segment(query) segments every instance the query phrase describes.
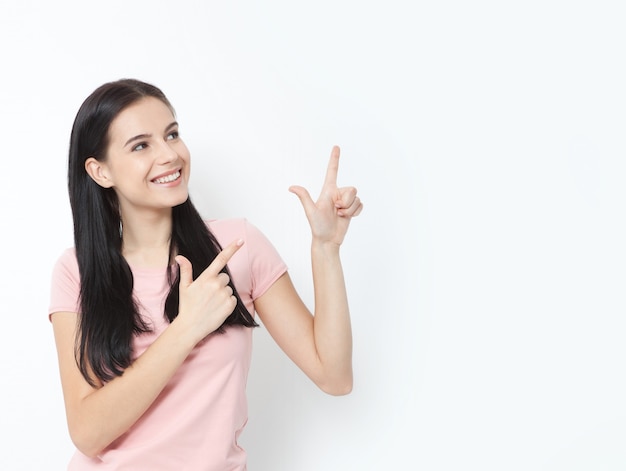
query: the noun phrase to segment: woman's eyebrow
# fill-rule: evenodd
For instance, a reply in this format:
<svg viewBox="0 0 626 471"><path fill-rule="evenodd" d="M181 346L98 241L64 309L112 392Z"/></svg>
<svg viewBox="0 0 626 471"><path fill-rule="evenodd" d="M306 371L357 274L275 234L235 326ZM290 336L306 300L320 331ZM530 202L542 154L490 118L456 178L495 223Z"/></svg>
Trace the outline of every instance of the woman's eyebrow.
<svg viewBox="0 0 626 471"><path fill-rule="evenodd" d="M152 134L141 134L130 138L124 145L124 147L125 147L132 142L136 140L144 139L152 137Z"/></svg>
<svg viewBox="0 0 626 471"><path fill-rule="evenodd" d="M152 134L148 134L144 133L145 134L140 134L132 137L124 144L124 148L125 147L135 140L147 139L152 137ZM171 123L165 128L165 133L173 128L178 126L178 123L175 121Z"/></svg>

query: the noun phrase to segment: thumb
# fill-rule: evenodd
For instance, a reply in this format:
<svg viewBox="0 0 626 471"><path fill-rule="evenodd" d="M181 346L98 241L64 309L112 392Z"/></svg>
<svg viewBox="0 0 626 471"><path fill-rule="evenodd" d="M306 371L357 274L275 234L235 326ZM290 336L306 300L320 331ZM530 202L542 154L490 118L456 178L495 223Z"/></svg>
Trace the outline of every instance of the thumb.
<svg viewBox="0 0 626 471"><path fill-rule="evenodd" d="M191 263L187 258L181 255L177 255L174 260L178 263L180 270L180 285L184 287L188 287L193 281L193 271Z"/></svg>
<svg viewBox="0 0 626 471"><path fill-rule="evenodd" d="M289 191L295 194L299 198L302 205L307 213L313 209L314 203L308 191L303 187L294 185L294 186L289 187Z"/></svg>

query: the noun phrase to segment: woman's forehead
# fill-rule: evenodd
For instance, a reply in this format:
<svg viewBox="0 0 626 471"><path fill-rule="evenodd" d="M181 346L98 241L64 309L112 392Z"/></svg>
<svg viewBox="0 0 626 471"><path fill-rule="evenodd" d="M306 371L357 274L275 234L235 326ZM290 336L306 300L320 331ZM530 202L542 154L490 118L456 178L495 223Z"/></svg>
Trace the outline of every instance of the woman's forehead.
<svg viewBox="0 0 626 471"><path fill-rule="evenodd" d="M147 134L163 131L176 120L169 106L159 99L152 97L147 97L141 99L122 110L112 122L109 131L111 139L119 138L123 139L126 135Z"/></svg>

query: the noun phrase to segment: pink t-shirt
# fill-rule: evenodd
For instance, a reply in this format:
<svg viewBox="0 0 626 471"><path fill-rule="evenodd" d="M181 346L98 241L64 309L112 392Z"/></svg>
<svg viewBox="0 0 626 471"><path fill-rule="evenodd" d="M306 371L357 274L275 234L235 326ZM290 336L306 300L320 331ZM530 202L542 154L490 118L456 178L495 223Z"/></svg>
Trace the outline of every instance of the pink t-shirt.
<svg viewBox="0 0 626 471"><path fill-rule="evenodd" d="M94 460L76 451L67 470L83 471L96 470L135 471L150 470L221 471L246 469L246 453L236 442L247 421L246 381L250 365L253 329L238 326L227 328L225 334L211 334L194 349L150 408L127 432L116 440ZM207 223L222 246L242 237L246 243L230 260L228 266L234 283L246 308L254 314L253 301L263 293L288 269L273 246L259 230L244 219L211 220ZM153 324L153 332L134 337L134 355L139 356L169 324L163 313L164 301L169 290L165 269L148 269L131 267L134 279L134 294L140 301L140 312ZM74 249L67 249L58 260L53 271L49 314L62 311L78 312L79 274Z"/></svg>

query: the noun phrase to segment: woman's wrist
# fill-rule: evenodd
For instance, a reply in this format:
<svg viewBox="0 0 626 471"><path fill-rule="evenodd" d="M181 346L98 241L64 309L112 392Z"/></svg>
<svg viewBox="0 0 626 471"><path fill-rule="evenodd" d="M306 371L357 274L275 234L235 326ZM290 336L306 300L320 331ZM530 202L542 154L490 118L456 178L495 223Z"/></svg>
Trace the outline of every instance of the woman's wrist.
<svg viewBox="0 0 626 471"><path fill-rule="evenodd" d="M322 255L338 255L340 251L340 245L335 243L331 241L325 241L313 238L311 243L311 247L312 253L318 253Z"/></svg>
<svg viewBox="0 0 626 471"><path fill-rule="evenodd" d="M173 320L168 328L169 333L175 340L177 344L190 351L202 340L192 328L186 325L183 318L179 315Z"/></svg>

